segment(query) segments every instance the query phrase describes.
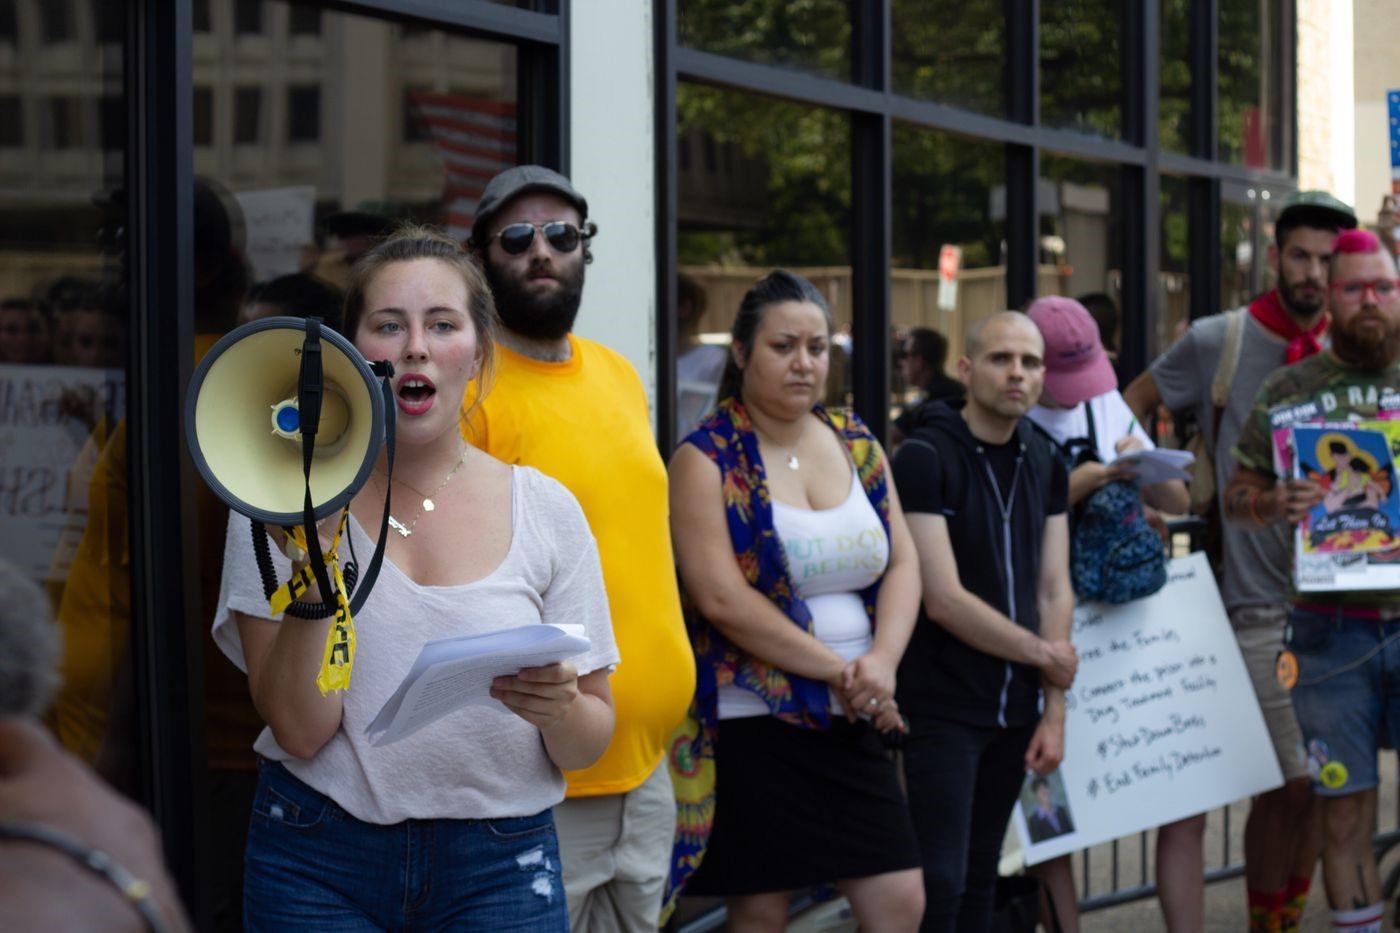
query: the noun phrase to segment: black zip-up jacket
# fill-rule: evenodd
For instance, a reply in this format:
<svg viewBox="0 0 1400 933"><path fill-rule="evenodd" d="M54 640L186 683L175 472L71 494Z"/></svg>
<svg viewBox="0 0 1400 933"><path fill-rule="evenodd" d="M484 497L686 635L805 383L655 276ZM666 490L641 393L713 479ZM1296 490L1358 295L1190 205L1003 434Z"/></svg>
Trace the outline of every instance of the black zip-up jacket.
<svg viewBox="0 0 1400 933"><path fill-rule="evenodd" d="M930 402L919 409L912 432L893 457L892 470L901 502L907 512L940 511L946 519L962 587L1032 632L1039 632L1037 593L1044 528L1048 517L1066 510L1067 474L1048 439L1023 418L1012 435L1010 451L1016 457L1010 495L998 487L985 443L973 436L960 412L963 402ZM1039 717L1040 671L1032 666L1009 662L973 648L928 617L921 606L919 620L899 670L897 696L901 709L913 718L938 717L981 726L1019 727L1035 723Z"/></svg>

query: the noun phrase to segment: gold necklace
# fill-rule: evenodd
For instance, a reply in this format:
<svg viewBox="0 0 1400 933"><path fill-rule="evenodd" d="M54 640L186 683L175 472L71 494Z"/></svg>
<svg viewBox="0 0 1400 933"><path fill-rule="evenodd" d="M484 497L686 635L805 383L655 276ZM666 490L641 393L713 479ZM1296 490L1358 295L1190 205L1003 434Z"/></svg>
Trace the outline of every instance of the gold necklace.
<svg viewBox="0 0 1400 933"><path fill-rule="evenodd" d="M389 525L404 538L409 537L423 515L436 509L434 498L452 479L465 461L468 448L464 447L459 458L449 471L445 477L431 493L426 495L402 478L397 480L404 486L423 496L421 505L410 522L406 525L390 513L388 521ZM386 475L376 469L376 474L382 477Z"/></svg>

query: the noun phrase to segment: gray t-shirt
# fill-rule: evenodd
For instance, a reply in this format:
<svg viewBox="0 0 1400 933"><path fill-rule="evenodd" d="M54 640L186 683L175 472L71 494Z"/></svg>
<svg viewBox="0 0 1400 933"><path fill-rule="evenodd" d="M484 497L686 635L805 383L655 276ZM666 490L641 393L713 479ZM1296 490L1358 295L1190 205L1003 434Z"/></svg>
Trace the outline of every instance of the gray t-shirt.
<svg viewBox="0 0 1400 933"><path fill-rule="evenodd" d="M1173 411L1192 409L1212 448L1215 466L1218 501L1223 494L1234 465L1230 452L1250 414L1257 391L1268 375L1285 364L1286 341L1268 331L1246 312L1238 364L1221 419L1218 438L1210 438L1215 418L1210 389L1222 356L1229 316L1226 312L1195 321L1184 336L1152 364L1151 371L1165 406ZM1223 529L1223 569L1220 591L1227 608L1288 602L1290 588L1291 545L1286 525L1253 531L1225 521Z"/></svg>
<svg viewBox="0 0 1400 933"><path fill-rule="evenodd" d="M359 820L387 825L408 819L455 818L488 819L532 815L557 804L564 798L565 780L546 752L538 729L501 705L471 706L451 714L390 746L372 747L363 732L409 670L425 641L552 621L585 625L591 650L572 661L581 675L619 662L595 541L577 501L564 486L532 468L515 466L512 478L512 538L504 561L486 577L466 585L420 586L386 559L375 586L355 621L357 648L350 688L344 694L342 723L333 737L310 760L296 759L278 746L269 727L264 729L253 746L259 755L282 762L301 781L330 797ZM267 619L269 613L251 543L248 518L235 513L230 516L221 589L213 627L215 641L235 665L246 671L240 636L229 610ZM374 545L352 516L349 526L357 556L367 561ZM274 547L273 558L281 581L290 576L290 564Z"/></svg>

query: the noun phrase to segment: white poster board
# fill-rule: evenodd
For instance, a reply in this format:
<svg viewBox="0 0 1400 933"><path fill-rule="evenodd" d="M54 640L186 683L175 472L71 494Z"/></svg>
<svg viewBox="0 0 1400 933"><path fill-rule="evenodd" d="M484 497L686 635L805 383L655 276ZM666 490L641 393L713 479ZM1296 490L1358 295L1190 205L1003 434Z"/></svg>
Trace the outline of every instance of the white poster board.
<svg viewBox="0 0 1400 933"><path fill-rule="evenodd" d="M1076 680L1067 697L1065 761L1039 795L1049 806L1038 806L1029 779L1012 816L1028 865L1197 814L1282 785L1277 758L1205 555L1199 552L1169 562L1167 584L1154 596L1118 606L1088 604L1076 608L1072 638L1081 659Z"/></svg>
<svg viewBox="0 0 1400 933"><path fill-rule="evenodd" d="M12 562L34 580L60 580L66 577L73 547L86 522L88 481L101 450L101 439L110 433L115 419L125 416L125 375L123 370L41 365L0 365L0 521L6 532L0 538L0 558ZM94 427L103 422L103 430L94 437Z"/></svg>
<svg viewBox="0 0 1400 933"><path fill-rule="evenodd" d="M247 258L252 268L254 281L260 283L299 271L303 249L313 241L315 186L293 186L240 192L234 195L244 213Z"/></svg>

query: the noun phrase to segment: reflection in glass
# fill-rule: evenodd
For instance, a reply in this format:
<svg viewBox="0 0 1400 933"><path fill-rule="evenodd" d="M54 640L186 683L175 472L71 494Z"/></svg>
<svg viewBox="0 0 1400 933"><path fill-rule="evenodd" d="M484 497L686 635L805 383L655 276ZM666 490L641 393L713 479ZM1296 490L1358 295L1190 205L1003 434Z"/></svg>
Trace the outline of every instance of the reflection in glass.
<svg viewBox="0 0 1400 933"><path fill-rule="evenodd" d="M683 46L765 64L793 67L832 77L848 79L851 73L851 37L850 6L846 0L805 0L795 3L785 0L678 0L677 41Z"/></svg>
<svg viewBox="0 0 1400 933"><path fill-rule="evenodd" d="M891 7L892 79L896 92L998 116L1006 113L1005 3L1001 0L967 0L963 2L916 0L894 0Z"/></svg>
<svg viewBox="0 0 1400 933"><path fill-rule="evenodd" d="M1243 203L1223 199L1220 206L1221 218L1220 260L1221 280L1220 310L1227 310L1242 306L1253 298L1252 273L1254 257L1251 207Z"/></svg>
<svg viewBox="0 0 1400 933"><path fill-rule="evenodd" d="M1004 251L1005 191L1004 148L998 145L895 124L893 131L893 203L892 341L897 363L891 367L891 417L897 421L904 409L918 403L926 394L946 395L955 388L925 373L928 368L919 358L931 337L911 338L914 329L925 328L941 334L948 346L942 375L952 376L969 323L1006 307ZM947 275L940 275L940 259L948 261Z"/></svg>
<svg viewBox="0 0 1400 933"><path fill-rule="evenodd" d="M1218 155L1220 159L1255 168L1283 168L1282 73L1282 27L1278 4L1226 0L1219 4Z"/></svg>
<svg viewBox="0 0 1400 933"><path fill-rule="evenodd" d="M236 324L274 314L337 317L350 264L398 223L409 220L435 224L464 239L487 179L518 161L517 63L515 47L281 0L265 0L236 7L241 22L227 14L232 4L213 4L212 32L192 37L196 122L207 121L206 144L196 147L194 209L195 357ZM204 649L204 726L210 795L207 829L215 859L214 928L233 929L239 920L243 842L256 775L252 744L263 725L249 701L246 677L217 649L208 633L219 589L227 511L201 484L195 494L200 551L195 562L204 607L191 625ZM233 30L257 26L256 41L234 41Z"/></svg>
<svg viewBox="0 0 1400 933"><path fill-rule="evenodd" d="M1114 137L1122 133L1122 54L1123 0L1056 0L1041 5L1041 118L1044 125Z"/></svg>
<svg viewBox="0 0 1400 933"><path fill-rule="evenodd" d="M1148 358L1152 360L1166 350L1188 326L1190 314L1189 263L1189 224L1188 185L1186 179L1163 175L1160 185L1160 231L1161 245L1157 318L1149 332Z"/></svg>
<svg viewBox="0 0 1400 933"><path fill-rule="evenodd" d="M1037 295L1057 294L1080 298L1097 293L1107 295L1118 307L1120 314L1142 314L1142 309L1122 309L1121 276L1121 199L1119 171L1113 167L1048 155L1043 158L1040 197L1040 260Z"/></svg>
<svg viewBox="0 0 1400 933"><path fill-rule="evenodd" d="M65 0L25 6L34 14L16 31L15 4L0 4L0 39L12 52L0 58L0 79L7 91L0 99L0 414L0 559L15 565L46 589L63 637L62 686L44 720L62 744L127 794L138 794L136 709L130 663L130 580L126 437L128 295L126 269L123 126L115 127L109 111L123 92L124 48L104 38L102 28L78 30L78 14L96 8Z"/></svg>
<svg viewBox="0 0 1400 933"><path fill-rule="evenodd" d="M827 297L836 325L827 399L844 404L850 393L851 272L848 245L851 191L850 130L848 118L840 112L809 108L691 84L680 84L677 95L679 145L696 153L679 170L678 250L683 294L693 296L680 308L677 428L684 435L713 404L724 347L741 297L754 281L775 267L788 268L809 278Z"/></svg>
<svg viewBox="0 0 1400 933"><path fill-rule="evenodd" d="M1190 37L1190 16L1191 0L1161 0L1159 146L1164 150L1185 153L1190 151L1190 98L1191 92Z"/></svg>

